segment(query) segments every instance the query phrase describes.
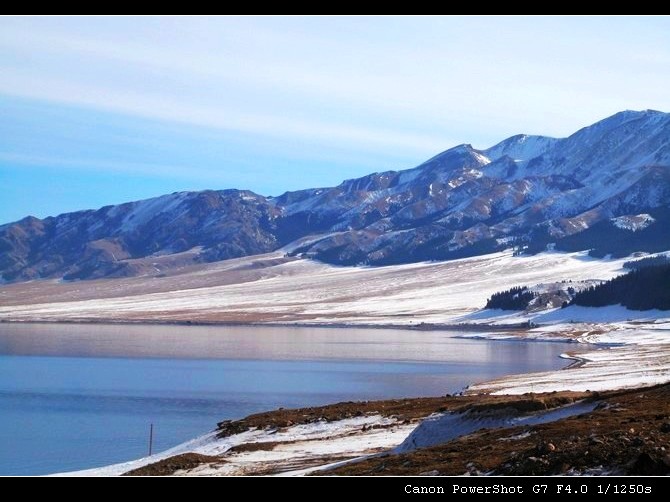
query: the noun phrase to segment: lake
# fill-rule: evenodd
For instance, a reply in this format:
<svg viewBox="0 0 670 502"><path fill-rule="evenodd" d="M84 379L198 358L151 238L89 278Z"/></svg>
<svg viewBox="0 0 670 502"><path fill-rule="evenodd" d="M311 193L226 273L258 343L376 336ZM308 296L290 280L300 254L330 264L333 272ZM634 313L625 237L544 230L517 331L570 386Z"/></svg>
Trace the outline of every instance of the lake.
<svg viewBox="0 0 670 502"><path fill-rule="evenodd" d="M452 332L338 328L133 325L15 324L0 323L0 475L53 473L99 466L146 456L150 424L154 423L154 453L212 430L218 421L276 408L318 405L340 401L440 395L456 392L468 384L509 374L557 369L567 364L557 356L566 351L580 349L576 344L462 339Z"/></svg>

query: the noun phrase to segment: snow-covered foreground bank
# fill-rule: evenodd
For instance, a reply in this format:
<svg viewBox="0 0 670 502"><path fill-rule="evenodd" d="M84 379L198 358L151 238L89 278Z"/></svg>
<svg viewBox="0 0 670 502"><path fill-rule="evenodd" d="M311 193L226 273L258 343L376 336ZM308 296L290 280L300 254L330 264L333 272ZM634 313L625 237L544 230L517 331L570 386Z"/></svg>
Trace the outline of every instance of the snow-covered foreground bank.
<svg viewBox="0 0 670 502"><path fill-rule="evenodd" d="M472 433L483 428L509 428L547 423L592 411L598 403L581 400L588 394L571 394L539 398L487 398L457 397L399 400L388 402L368 403L379 408L375 411L359 410L360 416L329 421L327 407L321 408L323 415L316 421L278 426L270 413L253 426L245 420L230 423L237 432L227 435L230 430L224 427L216 433L211 433L162 453L138 460L105 467L65 474L88 476L109 476L124 474L163 474L197 476L262 475L298 476L331 469L375 455L406 453L416 449L443 443ZM305 419L303 412L319 413L320 408L296 410L295 417Z"/></svg>
<svg viewBox="0 0 670 502"><path fill-rule="evenodd" d="M403 424L395 418L386 418L375 414L331 422L321 422L297 425L278 430L251 430L223 438L217 438L216 433L211 433L153 456L105 467L64 474L82 476L116 476L176 455L191 453L212 456L227 454L221 461L202 465L187 472L176 471L174 475L255 475L260 474L289 475L303 475L315 470L363 456L388 450L401 443L417 424ZM250 445L256 447L243 448Z"/></svg>
<svg viewBox="0 0 670 502"><path fill-rule="evenodd" d="M579 402L551 410L520 415L505 413L460 413L454 412L434 415L426 419L395 449L395 453L402 453L445 443L484 428L507 428L547 423L592 411L597 405L593 402Z"/></svg>
<svg viewBox="0 0 670 502"><path fill-rule="evenodd" d="M600 260L588 257L585 253L544 253L533 256L514 257L511 251L440 263L420 263L376 268L360 267L336 267L313 261L288 259L280 252L185 268L165 277L142 277L61 283L54 281L40 281L0 287L0 320L23 321L83 321L120 320L132 321L253 322L333 324L380 324L409 325L421 323L445 324L473 320L462 318L482 308L491 294L516 285L556 282L566 280L608 279L621 273L624 260Z"/></svg>

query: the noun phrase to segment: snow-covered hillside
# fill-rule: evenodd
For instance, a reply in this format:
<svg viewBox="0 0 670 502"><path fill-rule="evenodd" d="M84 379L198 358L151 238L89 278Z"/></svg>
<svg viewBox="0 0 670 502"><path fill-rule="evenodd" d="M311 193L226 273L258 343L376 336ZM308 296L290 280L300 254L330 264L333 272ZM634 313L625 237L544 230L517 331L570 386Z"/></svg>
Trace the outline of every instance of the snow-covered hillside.
<svg viewBox="0 0 670 502"><path fill-rule="evenodd" d="M30 217L0 227L0 279L8 283L43 278L84 279L164 274L167 270L193 263L212 262L273 251L291 244L291 252L338 265L385 265L460 258L500 251L515 246L535 253L549 246L569 251L596 249L595 254L624 256L632 252L670 249L670 114L648 110L621 112L561 139L523 135L514 136L482 151L466 144L448 149L411 170L375 173L326 188L314 188L267 197L243 190L230 190L176 193L148 200L40 219Z"/></svg>

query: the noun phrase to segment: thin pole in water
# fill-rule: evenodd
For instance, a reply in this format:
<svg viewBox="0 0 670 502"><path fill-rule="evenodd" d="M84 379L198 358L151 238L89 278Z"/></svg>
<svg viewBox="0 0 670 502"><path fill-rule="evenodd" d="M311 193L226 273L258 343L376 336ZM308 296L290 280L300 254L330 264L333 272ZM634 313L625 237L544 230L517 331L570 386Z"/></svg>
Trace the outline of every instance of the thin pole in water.
<svg viewBox="0 0 670 502"><path fill-rule="evenodd" d="M149 456L153 455L152 454L153 436L153 423L151 423L150 426L149 445Z"/></svg>

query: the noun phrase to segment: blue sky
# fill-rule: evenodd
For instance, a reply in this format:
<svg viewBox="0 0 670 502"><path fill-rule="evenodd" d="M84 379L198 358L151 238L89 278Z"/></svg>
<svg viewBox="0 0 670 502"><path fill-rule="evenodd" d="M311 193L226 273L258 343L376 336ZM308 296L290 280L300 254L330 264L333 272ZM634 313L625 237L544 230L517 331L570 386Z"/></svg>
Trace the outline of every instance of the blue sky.
<svg viewBox="0 0 670 502"><path fill-rule="evenodd" d="M334 185L342 180L381 170L408 168L453 145L466 142L482 148L519 132L561 136L621 110L652 108L670 112L670 17L500 18L474 17L424 18L291 18L1 17L0 26L0 223L32 214L41 217L184 190L211 188L247 188L269 196L298 188Z"/></svg>

